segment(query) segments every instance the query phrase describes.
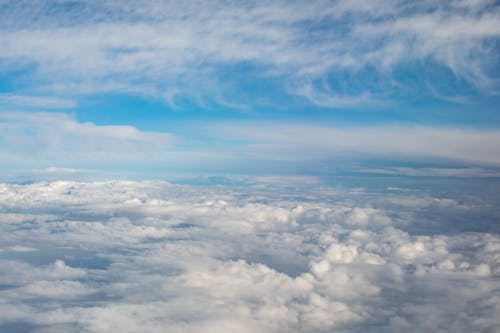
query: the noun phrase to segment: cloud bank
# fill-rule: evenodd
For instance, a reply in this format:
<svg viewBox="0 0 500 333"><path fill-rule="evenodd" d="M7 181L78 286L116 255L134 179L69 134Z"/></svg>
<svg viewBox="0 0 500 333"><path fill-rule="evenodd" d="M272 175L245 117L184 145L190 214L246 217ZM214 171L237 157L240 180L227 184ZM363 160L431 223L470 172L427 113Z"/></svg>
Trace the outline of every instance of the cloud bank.
<svg viewBox="0 0 500 333"><path fill-rule="evenodd" d="M53 167L51 163L59 163L75 167L115 165L122 162L132 163L143 160L148 156L151 162L155 162L155 156L150 156L152 152L164 152L169 150L177 139L173 134L162 132L140 131L136 127L128 125L98 125L88 122L80 122L65 113L45 112L0 112L0 150L7 165L12 163L17 169L21 165L28 165L37 167ZM67 171L72 168L56 168L51 171Z"/></svg>
<svg viewBox="0 0 500 333"><path fill-rule="evenodd" d="M490 205L497 199L470 193L421 191L413 189L393 188L377 191L362 189L344 190L306 185L299 187L278 183L248 187L195 187L157 182L129 182L121 181L81 183L57 181L22 185L0 184L0 234L2 238L0 253L0 328L7 331L54 332L76 331L95 332L164 332L167 327L169 332L332 332L389 332L414 331L494 332L500 329L500 296L498 292L500 241L498 229L483 229L477 222L479 217L498 219L500 213Z"/></svg>
<svg viewBox="0 0 500 333"><path fill-rule="evenodd" d="M321 173L322 165L333 160L340 165L361 163L350 168L353 170L374 170L378 168L366 160L381 159L439 165L444 164L446 169L470 166L464 176L495 176L500 162L500 132L496 130L478 130L463 128L419 126L390 126L386 125L345 127L286 123L277 121L257 122L184 122L181 127L169 126L179 132L147 131L128 125L98 125L88 122L81 122L65 113L45 112L0 112L0 154L5 162L3 166L5 170L19 172L23 166L35 176L44 173L66 176L77 170L87 173L93 173L111 168L117 173L139 166L146 168L161 168L165 173L183 170L190 172L244 172L252 174L270 175L306 168L313 174ZM463 174L442 170L441 174L461 176ZM330 173L337 171L336 164L325 172ZM386 162L384 168L399 167ZM441 171L437 169L432 172L437 175ZM399 173L411 175L411 171ZM263 174L263 167L269 171ZM401 168L393 170L405 171Z"/></svg>
<svg viewBox="0 0 500 333"><path fill-rule="evenodd" d="M383 125L373 126L339 127L320 125L273 123L235 123L216 126L219 131L214 131L215 135L228 139L238 140L246 144L245 151L249 154L266 156L270 159L282 157L290 160L303 159L307 157L318 158L322 156L362 155L369 156L405 158L412 160L449 160L469 163L498 165L500 161L500 132L496 130L481 130L451 127L395 126Z"/></svg>

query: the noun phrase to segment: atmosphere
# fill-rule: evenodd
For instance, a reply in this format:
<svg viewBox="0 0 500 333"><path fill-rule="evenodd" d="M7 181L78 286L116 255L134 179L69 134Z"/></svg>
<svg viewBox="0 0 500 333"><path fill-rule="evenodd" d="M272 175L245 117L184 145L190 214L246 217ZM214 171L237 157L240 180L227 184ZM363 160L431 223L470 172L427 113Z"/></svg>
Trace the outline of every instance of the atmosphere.
<svg viewBox="0 0 500 333"><path fill-rule="evenodd" d="M390 159L393 166L415 164L497 168L500 164L499 65L500 11L495 1L461 1L440 2L373 1L369 2L299 1L248 2L242 1L1 1L0 6L0 144L4 173L14 177L47 168L64 168L106 171L115 176L162 178L185 173L263 174L268 173L332 173L351 163L370 167L371 159Z"/></svg>
<svg viewBox="0 0 500 333"><path fill-rule="evenodd" d="M500 6L497 0L406 1L402 0L279 0L263 1L231 0L0 0L0 333L270 332L500 332L500 21Z"/></svg>

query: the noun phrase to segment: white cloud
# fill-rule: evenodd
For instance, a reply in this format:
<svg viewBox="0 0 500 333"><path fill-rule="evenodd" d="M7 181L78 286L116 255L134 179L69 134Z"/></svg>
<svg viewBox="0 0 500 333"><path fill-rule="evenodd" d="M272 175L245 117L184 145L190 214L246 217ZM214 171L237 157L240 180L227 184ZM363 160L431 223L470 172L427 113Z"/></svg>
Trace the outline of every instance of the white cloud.
<svg viewBox="0 0 500 333"><path fill-rule="evenodd" d="M165 171L182 170L189 172L233 172L243 170L250 173L262 173L261 168L266 169L268 175L270 166L280 171L306 165L312 173L316 172L319 164L334 159L338 161L361 160L365 158L385 159L389 158L401 161L422 162L454 163L455 168L404 168L400 167L374 168L369 165L356 166L351 170L363 173L394 174L413 176L495 177L498 173L494 168L500 164L500 132L496 130L480 130L446 127L402 126L373 126L343 127L272 122L219 123L196 123L184 124L183 131L188 133L196 129L198 141L165 132L142 131L130 125L98 125L80 122L65 114L50 112L2 112L0 116L0 151L5 162L4 167L19 173L20 166L24 166L26 172L36 179L44 176L86 179L98 176L96 170L102 171L109 166L122 171L132 166L163 167ZM314 182L314 177L304 177L303 181ZM471 165L467 168L458 168L462 165Z"/></svg>
<svg viewBox="0 0 500 333"><path fill-rule="evenodd" d="M400 175L416 177L465 177L463 178L472 177L500 177L500 171L492 169L474 168L420 168L398 167L393 167L391 168L372 168L360 169L359 172L364 173L371 174L394 175Z"/></svg>
<svg viewBox="0 0 500 333"><path fill-rule="evenodd" d="M500 165L500 132L496 130L478 130L461 128L410 126L372 126L344 128L321 125L303 125L280 123L262 123L244 124L232 123L217 126L215 131L211 130L211 135L221 138L241 141L246 143L242 148L246 155L256 158L266 158L272 160L282 159L292 161L303 160L307 158L319 159L323 158L349 156L392 157L413 160L449 160L481 165Z"/></svg>
<svg viewBox="0 0 500 333"><path fill-rule="evenodd" d="M35 297L52 298L76 298L93 292L92 288L83 285L79 282L75 281L46 281L40 280L12 290L4 293L4 297L8 297L14 294L16 298L31 298Z"/></svg>
<svg viewBox="0 0 500 333"><path fill-rule="evenodd" d="M457 0L443 4L427 1L411 4L404 1L341 2L317 0L304 2L277 1L264 3L232 1L217 1L208 3L192 2L123 1L118 5L111 1L76 2L69 5L46 1L30 6L7 0L4 5L0 55L5 66L12 67L36 64L36 88L41 91L76 94L111 91L132 92L162 98L168 90L188 94L201 101L227 88L214 75L220 67L241 63L251 63L263 68L258 74L285 78L285 86L292 86L294 91L321 105L348 107L366 102L371 93L378 95L380 91L362 91L352 96L342 91L332 91L328 86L304 93L313 82L322 82L329 73L345 70L354 75L364 66L372 66L391 77L391 68L404 63L431 59L488 92L498 93L498 74L490 70L496 66L496 47L489 47L489 41L498 39L500 22L498 8L493 1L466 2ZM228 100L227 94L220 100Z"/></svg>
<svg viewBox="0 0 500 333"><path fill-rule="evenodd" d="M157 182L112 181L84 183L59 181L24 185L0 184L0 209L10 213L1 215L0 234L10 249L30 244L37 252L0 251L0 322L5 323L30 323L34 332L80 330L92 332L162 332L167 326L171 332L253 332L324 332L328 331L365 332L410 330L425 333L445 326L457 331L496 331L500 326L497 316L500 305L498 291L500 238L497 233L482 231L474 221L488 214L498 214L484 198L485 194L448 191L448 197L440 197L428 190L348 191L309 185L285 186L281 183L265 186L261 183L248 187L195 187ZM471 216L472 233L456 233L457 214ZM395 199L421 202L417 205L399 204ZM465 198L477 207L457 205ZM420 225L427 234L410 232ZM431 224L429 219L439 221L438 225Z"/></svg>
<svg viewBox="0 0 500 333"><path fill-rule="evenodd" d="M81 123L66 114L50 112L1 112L0 117L0 146L5 154L18 166L17 159L23 160L25 164L35 163L34 157L38 161L36 166L47 164L77 165L76 161L94 165L101 163L112 163L118 160L125 161L135 161L144 159L144 155L153 151L163 152L172 146L175 140L174 135L167 133L141 131L130 125L96 125L89 122ZM65 168L66 172L73 168Z"/></svg>
<svg viewBox="0 0 500 333"><path fill-rule="evenodd" d="M31 96L8 94L0 94L0 105L4 106L6 105L11 108L14 106L24 106L40 108L53 109L68 109L73 108L77 105L74 101L67 99L57 98L53 97L37 96Z"/></svg>
<svg viewBox="0 0 500 333"><path fill-rule="evenodd" d="M76 169L72 168L64 168L51 166L43 169L39 169L33 170L34 172L42 174L71 174L84 173L93 172L93 170Z"/></svg>

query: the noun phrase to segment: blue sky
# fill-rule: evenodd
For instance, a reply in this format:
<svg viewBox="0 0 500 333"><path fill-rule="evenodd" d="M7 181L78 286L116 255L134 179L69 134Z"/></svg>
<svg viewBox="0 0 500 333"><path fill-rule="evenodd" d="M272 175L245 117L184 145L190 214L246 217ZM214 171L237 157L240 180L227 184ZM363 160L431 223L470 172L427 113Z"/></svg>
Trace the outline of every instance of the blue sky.
<svg viewBox="0 0 500 333"><path fill-rule="evenodd" d="M457 1L444 2L372 1L368 4L361 1L274 1L270 2L228 1L201 2L147 1L4 1L0 4L0 151L4 176L45 172L106 172L111 175L132 174L152 177L178 173L214 174L328 174L340 171L434 169L453 170L462 168L475 175L490 174L500 166L499 59L500 10L495 1Z"/></svg>
<svg viewBox="0 0 500 333"><path fill-rule="evenodd" d="M498 0L345 1L325 0L0 0L0 332L127 332L176 333L205 332L440 332L500 332L500 8Z"/></svg>

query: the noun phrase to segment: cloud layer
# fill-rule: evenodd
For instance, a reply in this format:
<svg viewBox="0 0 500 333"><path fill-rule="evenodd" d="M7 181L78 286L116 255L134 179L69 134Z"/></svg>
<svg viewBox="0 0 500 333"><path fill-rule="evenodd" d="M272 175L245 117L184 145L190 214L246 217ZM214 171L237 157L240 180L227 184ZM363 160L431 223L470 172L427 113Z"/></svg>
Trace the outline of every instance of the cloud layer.
<svg viewBox="0 0 500 333"><path fill-rule="evenodd" d="M246 144L244 149L249 155L253 154L271 159L278 158L293 160L308 158L350 155L371 157L398 158L413 160L449 160L477 164L489 164L498 165L500 161L500 132L496 130L480 130L450 127L398 126L374 126L340 127L318 125L276 123L245 123L219 124L215 135L229 139L238 140Z"/></svg>
<svg viewBox="0 0 500 333"><path fill-rule="evenodd" d="M352 107L383 100L395 91L400 94L415 88L404 77L416 74L423 83L418 87L437 96L453 98L464 93L464 82L488 95L498 93L498 65L497 61L500 15L495 1L449 1L444 4L428 1L419 2L395 1L349 2L316 0L312 1L274 1L265 3L249 1L189 1L182 4L175 1L102 1L40 1L35 4L24 1L3 1L0 5L0 45L0 67L8 72L14 70L28 72L31 83L24 82L32 91L74 96L99 92L133 93L163 99L174 105L186 95L203 105L209 100L222 104L241 103L245 93L230 88L246 77L275 79L290 93L305 97L313 104L336 107ZM454 83L445 87L440 84L442 78Z"/></svg>
<svg viewBox="0 0 500 333"><path fill-rule="evenodd" d="M287 123L275 121L261 122L204 122L188 121L179 126L170 125L177 133L145 131L129 125L98 125L88 122L81 122L65 113L45 112L0 112L0 155L5 162L2 167L8 172L49 173L65 177L73 171L86 172L111 169L117 174L133 169L140 174L140 167L161 169L166 173L182 170L188 172L242 172L265 175L295 172L301 168L308 168L311 174L338 172L343 162L349 164L352 170L373 171L379 167L369 160L385 159L433 165L445 165L442 175L460 175L449 171L450 167L476 166L467 169L466 176L495 176L500 162L500 132L496 130L478 130L452 127L392 126L383 125L373 126L342 127ZM322 165L333 160L337 163L327 170L322 170ZM386 162L383 167L399 167ZM438 168L432 173L440 174Z"/></svg>
<svg viewBox="0 0 500 333"><path fill-rule="evenodd" d="M168 133L141 131L135 127L127 125L98 125L88 122L79 122L65 113L23 112L0 112L0 150L7 164L14 164L18 169L20 164L34 165L48 167L46 163L57 163L77 165L81 167L113 165L118 163L140 161L148 155L151 162L155 162L155 157L149 155L153 152L165 152L175 143L175 136Z"/></svg>
<svg viewBox="0 0 500 333"><path fill-rule="evenodd" d="M497 316L500 306L498 290L500 242L497 229L483 229L475 222L479 216L498 218L498 212L490 207L495 199L448 191L446 195L402 188L390 188L382 191L333 189L328 187L290 186L277 182L242 188L226 187L195 187L157 182L104 182L82 183L57 181L24 185L0 184L0 234L2 238L0 274L0 328L11 331L54 332L74 331L97 332L163 332L167 326L170 332L332 332L390 332L413 331L496 332L500 327Z"/></svg>

